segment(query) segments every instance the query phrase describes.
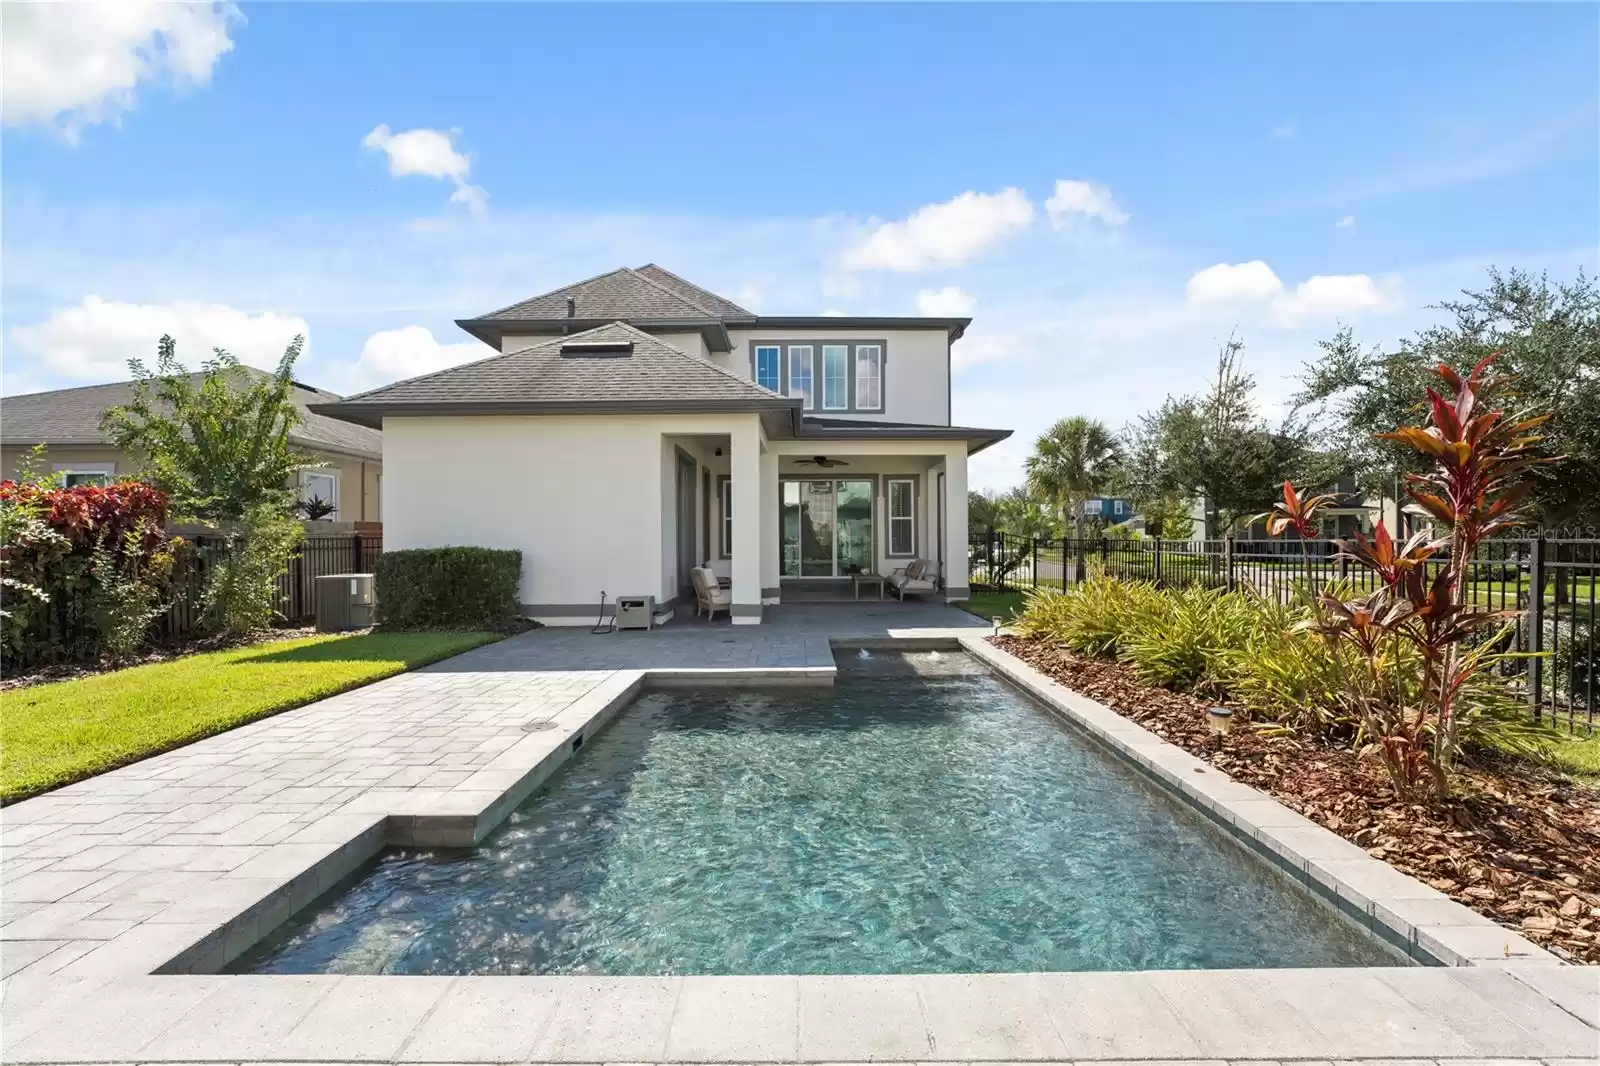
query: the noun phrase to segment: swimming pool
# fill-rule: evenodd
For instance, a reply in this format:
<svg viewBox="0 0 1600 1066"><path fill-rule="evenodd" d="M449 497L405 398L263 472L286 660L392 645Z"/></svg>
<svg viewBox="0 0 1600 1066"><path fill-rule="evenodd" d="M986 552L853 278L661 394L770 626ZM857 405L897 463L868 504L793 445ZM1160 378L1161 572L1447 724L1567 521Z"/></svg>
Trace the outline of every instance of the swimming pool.
<svg viewBox="0 0 1600 1066"><path fill-rule="evenodd" d="M1185 805L960 653L841 652L840 684L826 689L710 689L645 693L474 851L393 850L235 962L235 973L596 974L922 973L1394 965L1404 960Z"/></svg>

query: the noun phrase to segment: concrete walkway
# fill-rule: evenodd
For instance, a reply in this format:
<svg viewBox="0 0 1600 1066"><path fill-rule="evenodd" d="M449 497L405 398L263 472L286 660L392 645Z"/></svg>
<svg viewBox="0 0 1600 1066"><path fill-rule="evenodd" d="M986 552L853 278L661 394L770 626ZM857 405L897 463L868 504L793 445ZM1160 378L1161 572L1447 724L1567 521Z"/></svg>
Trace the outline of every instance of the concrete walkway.
<svg viewBox="0 0 1600 1066"><path fill-rule="evenodd" d="M1600 1054L1600 970L1489 960L1465 968L864 977L508 978L214 976L224 963L390 843L470 843L482 837L646 684L831 684L831 642L945 644L987 633L988 623L939 604L778 607L759 628L682 621L658 632L591 635L585 630L539 630L171 752L0 811L0 958L6 973L0 1016L0 1055L6 1062L742 1062L1240 1060L1596 1061ZM1136 728L1096 705L1076 708L1083 724L1129 740L1155 770L1192 771ZM1277 807L1224 781L1200 787L1213 800ZM1045 680L1012 676L1050 704Z"/></svg>

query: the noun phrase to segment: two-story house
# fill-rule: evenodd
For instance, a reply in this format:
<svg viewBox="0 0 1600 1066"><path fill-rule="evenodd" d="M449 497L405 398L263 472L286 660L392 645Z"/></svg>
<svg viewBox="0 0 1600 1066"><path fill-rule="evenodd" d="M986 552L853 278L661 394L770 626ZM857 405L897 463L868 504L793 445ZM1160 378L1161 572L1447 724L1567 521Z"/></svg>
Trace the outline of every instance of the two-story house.
<svg viewBox="0 0 1600 1066"><path fill-rule="evenodd" d="M523 613L548 624L583 624L596 618L602 595L655 595L662 611L693 602L690 568L712 561L731 575L732 620L749 625L790 592L866 572L885 574L921 558L939 576L941 595L956 601L968 596L967 456L1008 436L1010 431L952 426L950 348L968 326L968 318L761 317L654 265L613 271L457 324L496 350L477 361L317 406L313 410L384 432L385 549L467 544L521 549Z"/></svg>

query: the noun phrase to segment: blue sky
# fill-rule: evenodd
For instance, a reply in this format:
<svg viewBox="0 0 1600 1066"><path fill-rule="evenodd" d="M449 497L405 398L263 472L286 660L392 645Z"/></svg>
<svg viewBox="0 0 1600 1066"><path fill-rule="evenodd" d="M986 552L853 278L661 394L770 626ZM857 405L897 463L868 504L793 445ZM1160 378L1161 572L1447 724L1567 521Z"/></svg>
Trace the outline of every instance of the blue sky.
<svg viewBox="0 0 1600 1066"><path fill-rule="evenodd" d="M979 485L1011 484L1031 437L1059 416L1089 413L1119 427L1171 393L1202 388L1218 343L1236 330L1269 405L1293 392L1293 373L1342 322L1372 343L1391 341L1437 318L1427 306L1481 280L1490 263L1570 275L1600 259L1600 15L1593 5L556 6L412 3L50 7L7 13L3 201L4 388L8 393L123 377L122 362L170 330L191 358L217 343L266 363L295 330L310 335L302 379L347 392L478 354L452 321L615 266L655 261L766 313L971 313L975 325L957 348L957 420L1019 431L974 466Z"/></svg>

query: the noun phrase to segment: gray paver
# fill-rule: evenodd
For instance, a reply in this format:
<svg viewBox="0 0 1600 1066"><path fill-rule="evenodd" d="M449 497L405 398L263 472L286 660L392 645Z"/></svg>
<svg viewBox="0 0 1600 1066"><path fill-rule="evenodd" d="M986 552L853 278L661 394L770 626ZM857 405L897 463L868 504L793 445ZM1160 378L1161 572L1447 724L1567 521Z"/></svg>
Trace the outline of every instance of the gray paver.
<svg viewBox="0 0 1600 1066"><path fill-rule="evenodd" d="M331 1059L357 1061L390 1061L414 1031L456 978L442 977L380 977L354 976L341 978L279 1043L273 1057L306 1060Z"/></svg>
<svg viewBox="0 0 1600 1066"><path fill-rule="evenodd" d="M905 977L811 976L800 980L799 1031L799 1058L806 1062L835 1062L891 1060L914 1061L930 1059L935 1052L913 980Z"/></svg>
<svg viewBox="0 0 1600 1066"><path fill-rule="evenodd" d="M754 977L708 977L683 983L668 1035L665 1056L670 1061L705 1062L747 1062L792 1061L798 1053L799 978L791 976L762 976ZM736 1026L728 1023L734 1017L740 1021Z"/></svg>
<svg viewBox="0 0 1600 1066"><path fill-rule="evenodd" d="M533 1046L531 1060L543 1062L656 1062L662 1060L682 978L636 978L593 980L572 977L563 987L553 1018Z"/></svg>
<svg viewBox="0 0 1600 1066"><path fill-rule="evenodd" d="M927 1057L945 1060L1029 1060L1066 1058L1066 1048L1045 1007L1035 978L1030 975L938 975L918 981L918 994L934 1052Z"/></svg>
<svg viewBox="0 0 1600 1066"><path fill-rule="evenodd" d="M525 1061L554 1016L563 979L546 977L463 977L453 984L402 1050L400 1061L446 1063Z"/></svg>

